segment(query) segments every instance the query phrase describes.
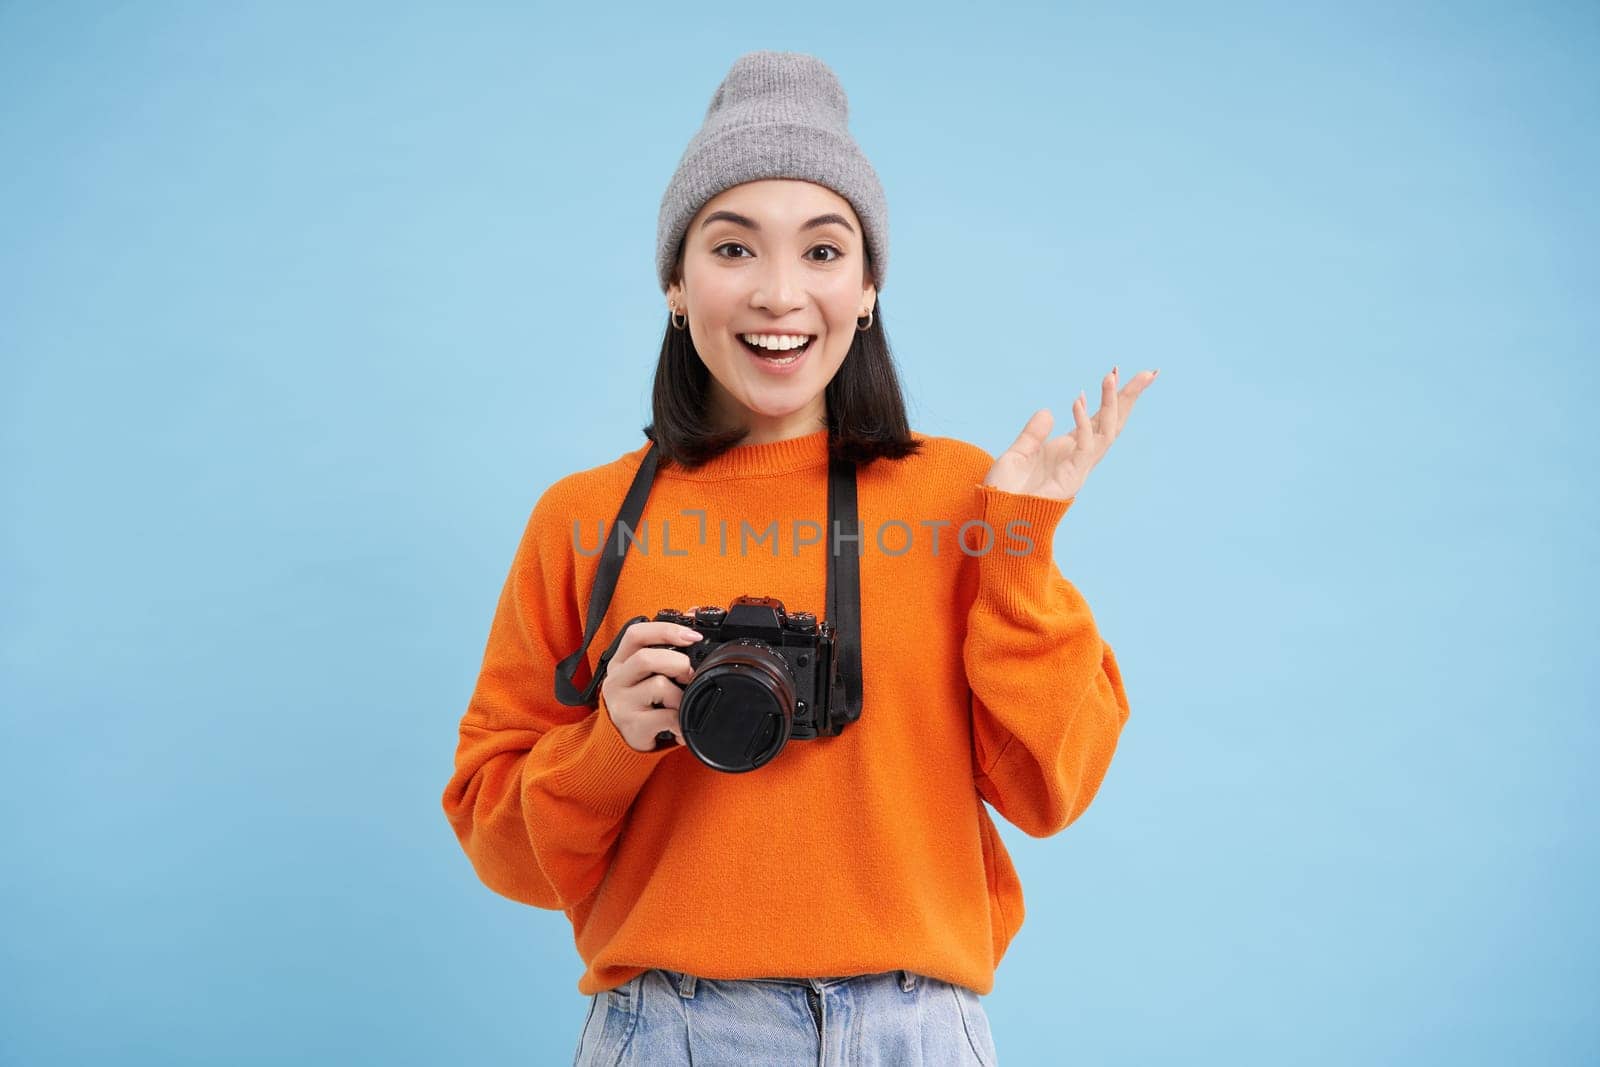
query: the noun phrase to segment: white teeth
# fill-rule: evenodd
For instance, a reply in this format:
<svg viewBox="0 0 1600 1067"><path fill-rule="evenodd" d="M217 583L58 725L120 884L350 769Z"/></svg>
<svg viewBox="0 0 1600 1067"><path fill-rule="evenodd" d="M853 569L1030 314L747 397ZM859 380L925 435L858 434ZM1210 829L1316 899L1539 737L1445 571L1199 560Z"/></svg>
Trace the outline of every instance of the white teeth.
<svg viewBox="0 0 1600 1067"><path fill-rule="evenodd" d="M811 339L806 335L778 335L756 334L741 334L741 339L754 346L770 350L783 351L799 347L807 343Z"/></svg>

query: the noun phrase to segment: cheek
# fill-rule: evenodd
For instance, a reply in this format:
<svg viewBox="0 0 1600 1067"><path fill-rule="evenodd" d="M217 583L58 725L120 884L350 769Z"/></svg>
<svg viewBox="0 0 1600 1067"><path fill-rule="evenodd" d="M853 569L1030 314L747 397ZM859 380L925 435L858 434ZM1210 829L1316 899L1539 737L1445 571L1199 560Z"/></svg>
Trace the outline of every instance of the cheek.
<svg viewBox="0 0 1600 1067"><path fill-rule="evenodd" d="M829 328L832 333L845 337L847 346L850 340L857 332L857 303L853 300L844 304L834 313L830 313Z"/></svg>
<svg viewBox="0 0 1600 1067"><path fill-rule="evenodd" d="M830 293L824 302L829 328L837 332L855 332L858 312L863 302L859 288L852 285L841 286L837 293Z"/></svg>
<svg viewBox="0 0 1600 1067"><path fill-rule="evenodd" d="M828 348L825 354L825 358L822 362L822 368L826 376L831 378L843 363L854 341L855 330L852 323L848 332L839 332L830 337Z"/></svg>
<svg viewBox="0 0 1600 1067"><path fill-rule="evenodd" d="M702 301L698 307L698 314L691 309L690 333L696 348L702 356L726 363L734 340L731 331L731 320L720 306L710 301Z"/></svg>
<svg viewBox="0 0 1600 1067"><path fill-rule="evenodd" d="M735 313L741 302L741 294L732 284L725 271L709 271L695 278L693 291L695 295L694 306L699 309L701 318L707 321L725 322Z"/></svg>

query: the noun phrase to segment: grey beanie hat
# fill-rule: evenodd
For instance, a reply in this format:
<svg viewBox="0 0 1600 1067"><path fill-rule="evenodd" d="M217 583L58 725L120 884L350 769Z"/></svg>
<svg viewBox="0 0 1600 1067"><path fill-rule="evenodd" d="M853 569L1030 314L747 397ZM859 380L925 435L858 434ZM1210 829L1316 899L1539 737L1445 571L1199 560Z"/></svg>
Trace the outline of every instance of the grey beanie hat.
<svg viewBox="0 0 1600 1067"><path fill-rule="evenodd" d="M788 178L807 180L828 187L850 202L863 227L872 278L879 291L883 287L888 257L887 205L878 177L848 131L848 99L835 74L821 59L802 53L761 50L740 56L712 97L701 128L690 141L662 198L658 222L657 268L662 292L667 291L680 244L690 221L707 201L732 186L757 179Z"/></svg>

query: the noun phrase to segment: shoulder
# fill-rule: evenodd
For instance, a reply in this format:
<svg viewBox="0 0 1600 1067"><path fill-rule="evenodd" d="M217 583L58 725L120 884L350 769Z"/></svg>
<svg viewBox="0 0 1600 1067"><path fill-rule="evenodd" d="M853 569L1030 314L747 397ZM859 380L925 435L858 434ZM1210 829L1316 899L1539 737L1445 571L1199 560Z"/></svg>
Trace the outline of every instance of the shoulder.
<svg viewBox="0 0 1600 1067"><path fill-rule="evenodd" d="M639 468L650 442L644 439L636 448L619 455L613 460L564 475L548 485L535 501L529 519L529 532L553 529L566 530L575 518L580 520L592 514L603 514L607 521L613 516Z"/></svg>
<svg viewBox="0 0 1600 1067"><path fill-rule="evenodd" d="M904 462L912 464L907 473L913 473L923 480L948 480L953 484L965 487L983 480L995 462L995 457L980 446L954 437L924 434L913 430L910 435L923 446L918 453Z"/></svg>
<svg viewBox="0 0 1600 1067"><path fill-rule="evenodd" d="M982 447L954 437L927 434L912 430L910 435L920 446L917 452L901 460L874 462L863 471L860 481L864 503L896 515L936 516L958 522L979 512L982 494L977 490L993 466L994 460Z"/></svg>

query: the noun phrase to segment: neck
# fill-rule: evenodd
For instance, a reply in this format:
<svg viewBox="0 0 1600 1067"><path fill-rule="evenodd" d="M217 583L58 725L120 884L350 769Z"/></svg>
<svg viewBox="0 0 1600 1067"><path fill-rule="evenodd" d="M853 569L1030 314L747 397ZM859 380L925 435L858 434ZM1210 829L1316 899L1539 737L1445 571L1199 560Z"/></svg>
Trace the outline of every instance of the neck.
<svg viewBox="0 0 1600 1067"><path fill-rule="evenodd" d="M741 443L747 445L767 444L807 436L827 428L826 409L820 394L813 403L800 410L784 415L771 416L740 407L740 411L732 417L723 418L722 425L728 427L748 427L750 433Z"/></svg>

